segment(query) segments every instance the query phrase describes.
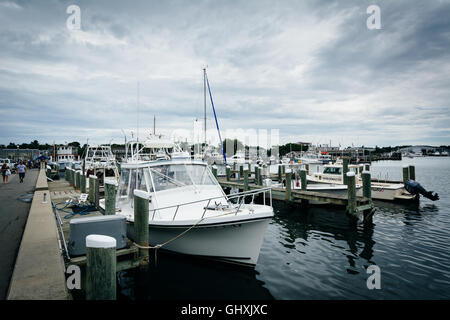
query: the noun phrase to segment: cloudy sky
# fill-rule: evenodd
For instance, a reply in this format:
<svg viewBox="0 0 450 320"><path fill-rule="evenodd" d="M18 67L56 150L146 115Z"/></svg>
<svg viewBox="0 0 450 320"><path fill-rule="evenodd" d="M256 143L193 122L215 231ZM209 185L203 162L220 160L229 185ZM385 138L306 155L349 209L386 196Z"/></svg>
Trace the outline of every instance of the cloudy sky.
<svg viewBox="0 0 450 320"><path fill-rule="evenodd" d="M279 129L281 142L307 141L320 144L381 146L405 144L450 144L450 1L355 0L349 1L182 0L178 1L55 1L24 1L0 0L0 144L29 142L36 139L42 142L88 141L98 143L123 142L122 130L130 137L138 131L141 138L153 127L153 115L157 117L157 131L169 135L182 130L192 130L194 120L203 118L203 69L206 65L221 130L225 135L240 129L266 130ZM380 7L381 29L367 29L368 7L374 4ZM69 5L80 6L81 30L72 30L67 27ZM211 107L208 103L208 136L216 136Z"/></svg>

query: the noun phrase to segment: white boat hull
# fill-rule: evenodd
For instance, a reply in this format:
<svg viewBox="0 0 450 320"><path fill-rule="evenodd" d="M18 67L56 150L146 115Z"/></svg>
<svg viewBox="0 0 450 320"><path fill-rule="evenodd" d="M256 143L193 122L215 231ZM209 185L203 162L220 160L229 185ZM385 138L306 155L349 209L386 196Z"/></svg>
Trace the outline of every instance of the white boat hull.
<svg viewBox="0 0 450 320"><path fill-rule="evenodd" d="M209 222L200 224L187 232L175 240L163 246L162 248L174 252L184 254L211 258L253 266L256 265L263 240L265 231L272 217L264 217L262 218L248 219L217 223ZM149 245L153 246L164 243L176 237L192 225L178 226L173 226L154 223L149 224ZM128 223L128 236L133 239L134 237L133 223Z"/></svg>

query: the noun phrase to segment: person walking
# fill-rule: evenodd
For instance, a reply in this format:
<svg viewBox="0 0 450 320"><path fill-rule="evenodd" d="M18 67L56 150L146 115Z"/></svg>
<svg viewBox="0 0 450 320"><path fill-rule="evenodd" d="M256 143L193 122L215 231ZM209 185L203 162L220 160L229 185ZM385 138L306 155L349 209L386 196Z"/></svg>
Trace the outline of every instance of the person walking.
<svg viewBox="0 0 450 320"><path fill-rule="evenodd" d="M5 163L4 163L1 168L1 172L3 179L3 184L8 183L8 180L10 174L11 176L11 172L9 166Z"/></svg>
<svg viewBox="0 0 450 320"><path fill-rule="evenodd" d="M23 183L23 180L25 176L25 173L27 169L25 165L24 166L23 161L20 161L20 163L17 167L18 173L19 173L20 183Z"/></svg>

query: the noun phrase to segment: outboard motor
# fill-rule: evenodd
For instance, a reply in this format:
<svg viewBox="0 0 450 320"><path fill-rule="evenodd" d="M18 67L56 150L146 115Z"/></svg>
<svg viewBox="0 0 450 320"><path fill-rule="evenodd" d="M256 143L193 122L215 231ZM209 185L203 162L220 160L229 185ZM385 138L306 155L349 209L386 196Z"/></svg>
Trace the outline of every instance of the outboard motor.
<svg viewBox="0 0 450 320"><path fill-rule="evenodd" d="M415 195L420 194L421 194L425 197L433 201L439 200L439 197L437 193L433 193L433 191L426 191L417 181L411 180L407 180L404 185L405 185L405 189L410 193Z"/></svg>

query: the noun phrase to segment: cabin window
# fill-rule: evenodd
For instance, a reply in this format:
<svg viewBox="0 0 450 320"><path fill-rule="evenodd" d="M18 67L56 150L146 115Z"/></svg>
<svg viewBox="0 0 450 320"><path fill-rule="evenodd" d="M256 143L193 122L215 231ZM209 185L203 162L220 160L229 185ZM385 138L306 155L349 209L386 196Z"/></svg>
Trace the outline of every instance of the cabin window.
<svg viewBox="0 0 450 320"><path fill-rule="evenodd" d="M326 174L332 174L337 175L342 174L341 168L339 167L328 167L324 169L323 173Z"/></svg>
<svg viewBox="0 0 450 320"><path fill-rule="evenodd" d="M128 184L130 175L130 171L127 169L123 169L120 176L119 195L122 196L126 196L127 194Z"/></svg>

